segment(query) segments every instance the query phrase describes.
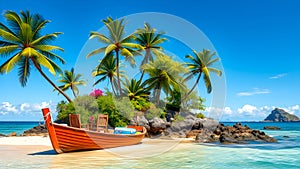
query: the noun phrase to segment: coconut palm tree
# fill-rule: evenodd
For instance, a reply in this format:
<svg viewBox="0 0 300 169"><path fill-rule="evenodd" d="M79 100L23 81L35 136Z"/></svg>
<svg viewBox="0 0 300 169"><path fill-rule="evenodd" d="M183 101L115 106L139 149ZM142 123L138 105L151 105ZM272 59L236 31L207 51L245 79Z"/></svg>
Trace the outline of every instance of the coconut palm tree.
<svg viewBox="0 0 300 169"><path fill-rule="evenodd" d="M211 72L215 73L219 76L223 75L222 74L222 71L216 68L212 67L211 66L218 61L219 61L219 58L213 58L216 54L217 53L204 49L203 50L203 51L197 53L194 49L193 51L194 55L194 57L190 55L185 56L192 62L185 64L189 70L190 71L185 74L185 76L188 76L183 80L185 81L190 80L192 77L197 76L197 79L195 83L188 93L186 94L184 98L191 94L199 82L202 74L203 72L204 77L204 81L207 89L207 93L211 93L212 89L212 87L210 79L210 74Z"/></svg>
<svg viewBox="0 0 300 169"><path fill-rule="evenodd" d="M31 15L29 11L22 12L21 10L20 15L12 11L5 11L4 14L8 26L6 26L2 23L0 23L0 55L10 58L0 66L0 73L9 73L14 67L18 66L18 70L19 80L22 86L26 86L27 81L30 75L30 71L32 67L36 68L41 75L57 90L70 102L72 101L64 92L51 81L43 71L42 68L43 67L47 68L53 75L56 75L56 72L62 72L58 65L53 60L57 60L64 64L65 63L64 59L52 52L57 50L62 51L64 50L57 46L50 45L49 43L56 39L56 37L62 33L56 32L49 34L43 35L42 31L46 24L51 21L43 19L41 15L37 14Z"/></svg>
<svg viewBox="0 0 300 169"><path fill-rule="evenodd" d="M163 48L160 46L159 45L167 40L167 38L163 38L162 36L163 32L154 33L157 31L153 28L151 28L151 26L147 23L145 23L143 29L138 29L137 31L137 35L136 40L140 45L144 47L145 53L144 57L142 61L141 66L148 63L149 61L153 61L153 54L156 55L163 55L162 50L163 52ZM142 74L140 78L140 82L142 80L145 72L142 69Z"/></svg>
<svg viewBox="0 0 300 169"><path fill-rule="evenodd" d="M76 99L77 95L78 97L79 91L77 87L77 86L82 85L86 86L85 80L83 80L81 79L82 75L80 74L75 74L74 72L74 68L72 68L71 71L66 70L63 72L65 73L60 75L61 79L57 80L61 83L63 83L64 84L58 87L63 91L67 91L65 90L71 89L73 94Z"/></svg>
<svg viewBox="0 0 300 169"><path fill-rule="evenodd" d="M116 64L116 60L111 51L104 59L100 60L100 62L95 71L93 71L92 76L95 77L101 77L93 84L95 85L107 79L109 79L113 93L116 95L115 87L117 86L117 81ZM124 77L123 71L120 71L120 76L123 77Z"/></svg>
<svg viewBox="0 0 300 169"><path fill-rule="evenodd" d="M130 100L134 99L138 99L142 97L148 99L150 94L149 90L150 89L146 88L146 83L141 83L140 79L138 82L136 79L131 79L131 81L130 81L126 79L126 84L122 85L124 86L123 90L125 94L126 93Z"/></svg>
<svg viewBox="0 0 300 169"><path fill-rule="evenodd" d="M88 54L87 57L98 54L104 52L104 58L110 53L113 52L116 58L116 62L117 82L117 86L120 94L122 93L121 88L120 76L120 72L119 68L120 60L119 55L125 56L125 60L130 62L132 64L130 65L135 65L135 61L133 57L136 55L141 55L139 54L141 53L134 49L144 49L141 45L134 43L133 39L135 38L133 34L128 35L130 36L125 36L125 32L124 27L125 29L124 19L119 19L114 20L110 17L109 16L106 20L102 20L109 32L109 36L108 37L98 32L91 32L90 35L90 39L96 38L101 42L105 43L107 45L105 46L97 49Z"/></svg>
<svg viewBox="0 0 300 169"><path fill-rule="evenodd" d="M172 95L173 90L178 87L180 88L182 84L178 83L180 80L180 74L186 72L185 68L180 63L173 60L169 57L164 55L162 56L157 56L155 60L149 63L142 66L142 67L149 76L149 80L148 78L144 83L148 85L149 89L154 89L153 95L155 100L158 105L159 103L161 91L162 89L166 95Z"/></svg>

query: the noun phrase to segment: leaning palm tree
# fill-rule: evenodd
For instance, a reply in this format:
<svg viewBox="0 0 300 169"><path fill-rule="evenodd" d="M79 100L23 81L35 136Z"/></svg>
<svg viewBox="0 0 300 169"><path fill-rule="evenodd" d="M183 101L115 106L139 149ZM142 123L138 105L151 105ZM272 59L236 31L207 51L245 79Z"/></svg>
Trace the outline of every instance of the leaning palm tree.
<svg viewBox="0 0 300 169"><path fill-rule="evenodd" d="M213 72L220 76L222 75L222 71L216 68L212 67L211 66L218 61L219 61L219 58L213 58L213 55L214 57L216 53L214 52L210 52L209 50L203 49L203 51L197 53L194 49L193 51L194 55L194 57L190 55L185 56L192 62L185 64L189 70L190 71L186 73L185 76L188 76L183 80L185 81L190 80L192 77L197 76L197 79L195 83L188 93L186 94L184 98L185 98L192 93L192 92L195 88L199 82L202 74L203 72L204 77L204 81L207 89L207 93L211 93L212 89L212 87L210 79L210 72Z"/></svg>
<svg viewBox="0 0 300 169"><path fill-rule="evenodd" d="M140 45L144 47L145 53L144 57L142 61L141 66L148 63L149 61L153 61L153 54L156 55L163 55L162 50L163 52L163 48L159 45L162 43L166 41L168 39L162 37L162 34L164 34L164 32L160 32L156 33L156 30L153 28L147 23L145 23L143 29L138 29L137 31L137 35L136 40ZM142 74L140 78L140 82L142 80L145 72L146 71L142 70Z"/></svg>
<svg viewBox="0 0 300 169"><path fill-rule="evenodd" d="M182 84L178 83L181 79L181 73L182 73L186 72L185 68L180 63L173 60L169 57L164 55L162 56L157 56L155 60L149 63L142 66L142 67L149 76L149 79L145 80L145 82L148 86L149 89L153 89L154 90L153 95L154 99L155 99L157 104L159 104L160 97L162 89L166 95L172 95L174 88L178 88L177 87L181 88Z"/></svg>
<svg viewBox="0 0 300 169"><path fill-rule="evenodd" d="M110 17L108 17L107 20L103 20L103 22L108 30L109 31L109 35L108 37L98 32L91 32L90 35L90 39L95 38L96 38L101 42L105 43L107 46L102 47L95 50L88 54L87 57L98 54L104 52L104 59L101 59L104 61L108 54L112 52L113 52L116 58L116 62L117 82L117 86L120 94L122 93L121 88L120 76L120 72L119 68L120 60L119 55L125 56L125 60L130 62L132 64L130 65L135 65L135 61L133 57L136 55L141 55L139 54L141 53L134 49L143 49L143 47L138 44L134 43L133 39L135 38L133 34L128 35L130 36L125 36L125 32L124 27L125 29L124 19L117 20L119 19L114 20Z"/></svg>
<svg viewBox="0 0 300 169"><path fill-rule="evenodd" d="M58 65L53 61L58 59L61 63L65 63L64 59L52 52L57 50L62 51L64 50L57 46L50 45L49 43L55 39L61 33L55 32L50 34L42 35L42 31L46 24L51 21L43 19L41 15L37 14L31 15L29 11L23 12L22 10L19 15L12 11L5 11L4 16L7 22L8 26L6 26L2 23L0 23L0 55L10 58L0 66L0 73L8 73L16 66L20 67L18 69L19 80L22 86L26 86L32 67L36 68L41 75L57 90L70 102L73 102L66 94L49 79L43 71L42 68L43 67L47 68L53 75L56 75L56 72L62 72Z"/></svg>
<svg viewBox="0 0 300 169"><path fill-rule="evenodd" d="M64 84L58 87L63 91L67 91L65 90L71 89L73 94L75 98L78 96L79 91L77 86L82 85L86 86L85 80L81 79L82 75L80 74L75 74L74 72L74 68L72 68L71 71L65 70L63 75L62 73L60 76L62 78L58 80L61 84L62 83Z"/></svg>
<svg viewBox="0 0 300 169"><path fill-rule="evenodd" d="M149 90L146 86L146 83L141 83L140 79L138 82L136 79L131 79L131 81L130 81L126 79L126 84L124 84L124 90L123 88L124 93L126 93L130 100L135 99L143 98L148 99L150 94Z"/></svg>

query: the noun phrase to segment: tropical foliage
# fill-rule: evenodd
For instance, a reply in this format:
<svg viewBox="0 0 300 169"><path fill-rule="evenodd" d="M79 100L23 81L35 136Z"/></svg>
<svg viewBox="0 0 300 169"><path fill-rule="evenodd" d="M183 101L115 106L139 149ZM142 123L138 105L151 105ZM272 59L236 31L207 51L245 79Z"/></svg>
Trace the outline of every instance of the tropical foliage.
<svg viewBox="0 0 300 169"><path fill-rule="evenodd" d="M100 62L98 66L97 66L95 71L92 73L93 77L99 77L99 79L93 84L96 85L101 82L107 80L105 79L109 79L113 93L116 95L115 89L117 85L117 75L116 68L117 70L116 64L116 60L112 54L111 52L106 58L105 56L105 60L100 60ZM122 77L125 75L121 72L120 71L120 76Z"/></svg>
<svg viewBox="0 0 300 169"><path fill-rule="evenodd" d="M150 62L154 60L153 54L156 55L164 55L163 53L163 49L160 45L167 40L167 38L163 38L162 35L165 32L160 32L156 33L156 29L152 28L151 27L148 23L145 23L143 29L139 29L137 30L137 34L136 41L144 48L145 52L144 58L143 59L141 63L141 66ZM143 78L144 74L144 69L140 78L140 82Z"/></svg>
<svg viewBox="0 0 300 169"><path fill-rule="evenodd" d="M132 34L125 36L125 26L124 19L117 20L119 19L114 20L110 17L109 16L106 20L102 20L109 32L109 36L108 37L98 32L91 32L90 35L90 39L96 38L101 42L105 43L107 45L104 47L102 47L95 50L88 54L87 57L98 54L104 52L104 57L103 61L105 61L108 56L109 52L114 54L116 58L116 62L117 84L119 94L121 95L122 92L121 89L120 73L119 70L120 60L119 55L120 55L124 56L126 61L129 61L131 65L135 65L134 55L140 55L140 53L136 50L141 49L143 49L143 47L136 43L132 40L136 37Z"/></svg>
<svg viewBox="0 0 300 169"><path fill-rule="evenodd" d="M188 55L185 57L187 58L191 61L190 63L186 63L186 65L189 70L190 71L184 75L188 76L185 78L185 82L186 80L190 80L192 77L197 76L197 79L195 83L191 89L187 94L188 95L193 91L199 82L200 78L203 72L205 85L207 89L207 93L211 93L212 89L212 86L210 78L210 74L211 72L215 73L219 76L223 75L222 74L221 70L218 69L211 66L218 61L219 61L219 58L214 58L212 57L216 55L216 53L205 49L203 49L203 51L197 53L195 50L193 50L194 56Z"/></svg>
<svg viewBox="0 0 300 169"><path fill-rule="evenodd" d="M131 118L138 114L137 112L143 113L148 120L158 116L163 118L168 110L181 111L188 111L192 109L204 110L206 106L202 103L206 100L194 91L202 76L208 93L212 93L211 72L221 76L222 72L213 65L219 61L216 53L205 49L199 52L193 50L193 55L187 55L186 59L190 62L182 64L171 57L165 54L162 46L166 39L163 32L158 32L147 23L141 28L127 35L125 31L125 19L113 19L110 17L102 21L108 31L107 35L97 32L92 31L89 37L100 41L103 45L89 53L86 57L90 57L94 55L103 54L97 67L93 70L92 75L96 79L94 86L108 80L111 86L112 93L108 92L105 94L100 90L95 90L89 95L79 96L79 91L78 86L85 85L85 82L80 74L75 74L74 69L62 71L56 62L65 63L64 59L55 53L58 51L63 51L62 47L52 45L52 42L62 33L58 32L47 34L42 33L46 25L51 21L43 19L40 14L32 14L28 11L21 11L19 15L12 11L5 11L4 15L7 25L0 23L0 56L6 59L0 66L0 74L9 73L17 66L19 79L22 86L26 86L28 79L33 68L37 70L53 87L67 99L70 103L63 101L57 105L58 114L57 119L61 122L68 122L68 115L76 112L81 114L82 122L85 123L90 119L96 119L97 114L101 113L109 115L109 125L113 127L118 126L124 126L128 124ZM140 70L142 74L139 79L132 78L129 81L121 67L123 60L128 61L132 66L136 65L135 56L143 54L145 55L141 61ZM44 68L48 70L55 76L58 72L61 78L57 81L63 84L57 87L44 72ZM75 98L74 102L63 92L70 88ZM194 76L196 80L191 89L187 88L187 84ZM182 120L181 115L176 115L176 120ZM204 118L204 114L197 114L197 117ZM153 100L156 104L151 103Z"/></svg>
<svg viewBox="0 0 300 169"><path fill-rule="evenodd" d="M71 100L64 92L51 81L43 71L41 67L44 67L50 71L54 76L58 72L62 72L58 65L54 62L57 60L63 64L65 63L63 58L54 53L54 51L64 51L61 47L50 45L50 42L54 41L61 32L56 32L48 34L43 35L42 32L43 28L51 21L45 20L41 15L37 14L32 14L28 11L21 11L19 15L12 11L7 11L3 13L7 22L7 26L0 22L0 55L10 58L0 66L0 73L8 73L14 68L18 65L18 72L19 80L22 86L26 86L29 77L33 66L56 90L58 90L70 103Z"/></svg>
<svg viewBox="0 0 300 169"><path fill-rule="evenodd" d="M66 70L63 72L65 73L60 75L60 79L58 80L61 84L62 83L64 84L58 87L63 91L67 91L65 90L71 89L72 92L75 98L77 97L79 93L78 86L82 85L85 86L86 84L85 80L81 79L82 75L80 74L75 74L74 72L74 68L72 68L71 71Z"/></svg>
<svg viewBox="0 0 300 169"><path fill-rule="evenodd" d="M149 63L142 66L145 71L149 76L149 79L145 80L145 83L148 84L149 88L153 90L153 96L157 104L159 104L159 103L161 92L162 89L166 95L172 95L175 88L178 88L183 85L179 82L181 78L180 74L186 72L185 68L180 63L175 61L169 57L167 56L157 56L157 59Z"/></svg>

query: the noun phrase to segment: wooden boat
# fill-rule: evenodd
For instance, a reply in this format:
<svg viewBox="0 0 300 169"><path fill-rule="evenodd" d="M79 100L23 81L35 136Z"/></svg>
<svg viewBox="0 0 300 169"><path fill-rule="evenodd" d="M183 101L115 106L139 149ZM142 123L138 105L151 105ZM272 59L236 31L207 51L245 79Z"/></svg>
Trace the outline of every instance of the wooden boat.
<svg viewBox="0 0 300 169"><path fill-rule="evenodd" d="M51 115L49 108L44 108L42 110L46 127L47 127L49 135L53 148L57 154L62 153L75 151L94 150L110 148L124 146L132 145L140 143L144 137L146 132L146 130L143 126L140 134L117 134L101 133L94 131L89 131L89 130L72 127L52 122Z"/></svg>

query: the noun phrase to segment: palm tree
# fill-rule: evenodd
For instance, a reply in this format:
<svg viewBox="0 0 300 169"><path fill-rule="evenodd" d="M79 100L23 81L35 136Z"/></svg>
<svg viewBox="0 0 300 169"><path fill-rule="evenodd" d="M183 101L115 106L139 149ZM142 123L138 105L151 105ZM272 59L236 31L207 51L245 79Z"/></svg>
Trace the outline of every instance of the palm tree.
<svg viewBox="0 0 300 169"><path fill-rule="evenodd" d="M61 79L59 81L60 83L64 83L65 84L58 87L63 91L65 91L69 89L69 88L71 89L73 94L75 98L78 96L79 91L77 87L79 85L86 85L85 80L80 79L82 75L80 74L75 74L74 72L74 68L72 68L71 71L64 70L64 74L59 75L61 76Z"/></svg>
<svg viewBox="0 0 300 169"><path fill-rule="evenodd" d="M95 71L92 73L93 77L101 77L93 84L96 85L100 82L104 81L105 80L108 78L112 88L113 93L116 95L115 88L117 85L117 81L116 64L116 60L111 51L105 58L101 60ZM123 76L122 72L121 75L122 76Z"/></svg>
<svg viewBox="0 0 300 169"><path fill-rule="evenodd" d="M98 32L91 32L90 35L90 39L95 38L96 38L101 42L105 43L107 46L99 48L93 51L87 55L87 57L104 52L104 58L109 54L109 53L114 52L116 59L116 66L117 78L119 94L123 93L122 92L121 89L120 74L119 67L120 61L119 55L121 55L125 56L125 60L130 62L132 64L130 65L135 65L135 61L133 57L133 56L141 54L138 51L133 49L144 49L140 45L133 42L134 37L135 38L133 34L130 35L125 37L125 33L124 28L125 28L124 19L117 20L119 19L114 20L110 17L108 17L107 20L103 20L103 22L109 31L109 35L108 37Z"/></svg>
<svg viewBox="0 0 300 169"><path fill-rule="evenodd" d="M140 79L139 81L138 81L134 79L130 79L132 80L130 81L126 79L126 84L124 86L124 90L123 88L124 93L126 93L130 100L135 99L144 98L148 99L150 94L149 89L146 88L146 83L141 83Z"/></svg>
<svg viewBox="0 0 300 169"><path fill-rule="evenodd" d="M149 85L149 89L154 89L153 95L155 100L157 104L159 104L160 94L162 89L166 95L172 94L174 88L181 87L182 84L178 83L180 80L180 74L185 72L186 71L184 67L180 63L173 60L170 57L166 56L157 56L155 60L149 63L142 66L142 67L149 76L149 79L145 80L145 82L144 83Z"/></svg>
<svg viewBox="0 0 300 169"><path fill-rule="evenodd" d="M212 87L210 79L210 72L214 72L215 73L219 76L223 75L222 74L221 70L211 67L215 62L219 61L219 58L213 58L213 55L214 57L216 53L214 52L210 52L209 50L203 49L203 51L197 53L195 50L193 50L194 56L188 55L185 57L188 58L191 62L192 63L187 63L185 64L189 70L190 71L186 73L185 76L188 76L183 80L185 81L190 80L192 77L197 76L197 79L195 83L188 93L185 95L184 99L189 95L190 95L199 82L202 72L204 75L204 81L207 89L207 93L211 93L212 89Z"/></svg>
<svg viewBox="0 0 300 169"><path fill-rule="evenodd" d="M156 34L156 30L152 28L151 27L148 23L145 23L143 29L138 29L137 31L137 35L136 40L140 45L144 47L145 53L144 57L142 61L141 66L148 63L149 61L153 61L153 54L156 55L163 55L162 50L163 52L163 48L160 46L159 45L167 40L167 38L162 38L161 35L165 33L161 32L160 32ZM140 82L143 78L144 74L144 69L140 78Z"/></svg>
<svg viewBox="0 0 300 169"><path fill-rule="evenodd" d="M29 11L23 12L22 10L19 15L12 11L5 11L4 16L7 22L8 27L1 23L0 24L0 36L3 40L0 40L0 55L6 57L10 57L7 61L0 66L0 73L9 73L14 67L18 65L18 70L19 80L22 86L26 86L27 81L30 75L30 71L32 67L36 68L41 75L57 90L70 102L73 102L67 95L50 80L42 70L42 66L46 68L54 75L56 75L56 72L62 72L58 65L53 61L58 59L61 63L65 63L64 59L52 52L58 50L63 51L63 49L57 46L48 45L52 41L61 33L55 32L50 34L42 35L42 30L49 21L42 18L42 16L38 14L31 15Z"/></svg>

